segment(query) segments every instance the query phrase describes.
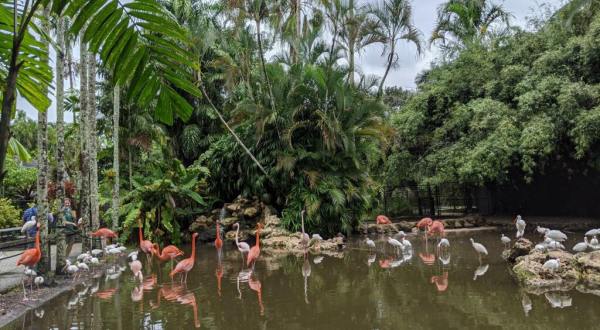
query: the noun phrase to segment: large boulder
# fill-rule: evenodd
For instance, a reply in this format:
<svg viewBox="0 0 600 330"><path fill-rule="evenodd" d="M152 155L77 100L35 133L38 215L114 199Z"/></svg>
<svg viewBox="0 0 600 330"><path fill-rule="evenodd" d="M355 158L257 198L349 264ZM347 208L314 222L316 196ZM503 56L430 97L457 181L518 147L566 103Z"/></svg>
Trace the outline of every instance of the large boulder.
<svg viewBox="0 0 600 330"><path fill-rule="evenodd" d="M252 206L245 209L244 209L242 213L245 218L252 219L256 217L259 213L259 211L257 208L257 207Z"/></svg>
<svg viewBox="0 0 600 330"><path fill-rule="evenodd" d="M191 232L198 232L206 230L213 226L214 221L212 217L208 217L203 215L201 215L190 225L189 230Z"/></svg>
<svg viewBox="0 0 600 330"><path fill-rule="evenodd" d="M511 263L514 263L518 257L524 256L530 253L534 246L532 242L525 238L519 238L513 245L511 248L502 252L502 257Z"/></svg>
<svg viewBox="0 0 600 330"><path fill-rule="evenodd" d="M573 255L564 251L552 251L545 253L533 250L530 254L516 258L516 263L512 269L516 277L524 286L527 291L534 293L541 293L552 290L569 290L575 287L578 282L580 277L580 273L578 269L577 261ZM543 264L550 259L556 259L560 259L560 267L556 272L552 272L543 268Z"/></svg>
<svg viewBox="0 0 600 330"><path fill-rule="evenodd" d="M594 251L594 252L578 254L576 258L580 268L581 272L581 278L584 283L589 286L595 288L600 288L600 251Z"/></svg>

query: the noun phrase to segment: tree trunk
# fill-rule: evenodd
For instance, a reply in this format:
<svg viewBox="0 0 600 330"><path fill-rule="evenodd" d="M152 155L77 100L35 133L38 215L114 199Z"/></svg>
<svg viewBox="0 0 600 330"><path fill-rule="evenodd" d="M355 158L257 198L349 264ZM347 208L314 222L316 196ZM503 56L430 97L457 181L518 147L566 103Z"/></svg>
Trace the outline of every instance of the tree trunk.
<svg viewBox="0 0 600 330"><path fill-rule="evenodd" d="M259 49L261 64L262 69L269 93L271 106L273 111L275 111L275 104L270 81L267 73L266 68L264 57L264 53L263 49L260 22L259 20L255 20L257 32L257 41Z"/></svg>
<svg viewBox="0 0 600 330"><path fill-rule="evenodd" d="M348 80L350 85L354 86L354 75L355 61L354 57L355 49L355 44L356 40L355 37L350 37L350 39L348 45L348 50L349 72L349 80ZM350 0L349 3L349 13L352 24L356 24L356 22L354 22L354 0Z"/></svg>
<svg viewBox="0 0 600 330"><path fill-rule="evenodd" d="M119 155L119 127L120 105L120 94L118 83L114 88L113 95L113 160L114 182L112 198L112 225L113 231L117 231L119 224L119 210L120 206L119 195L119 182L120 176Z"/></svg>
<svg viewBox="0 0 600 330"><path fill-rule="evenodd" d="M47 188L48 178L48 141L47 137L48 125L47 121L48 117L48 110L45 111L38 111L37 143L38 153L37 161L38 163L37 188L36 196L37 198L37 216L40 226L38 230L40 230L40 242L42 253L42 257L38 265L40 273L48 274L51 269L51 264L50 245L48 239L49 216L48 207L48 192ZM42 21L42 28L45 34L50 36L50 26L48 20ZM49 17L50 9L46 6L43 11L43 17ZM49 46L48 42L44 41L44 48L48 50Z"/></svg>
<svg viewBox="0 0 600 330"><path fill-rule="evenodd" d="M94 55L88 52L88 123L87 140L89 152L88 167L89 165L89 190L90 204L91 226L93 231L97 230L100 226L98 193L98 177L97 154L96 116L96 97L95 93L96 85L96 59Z"/></svg>
<svg viewBox="0 0 600 330"><path fill-rule="evenodd" d="M13 39L5 81L0 82L0 90L2 90L2 107L0 117L0 185L5 175L4 167L10 136L10 123L16 96L16 87L17 79L22 63L18 63L18 57L23 39L28 28L29 23L38 7L42 4L39 0L32 3L30 10L22 13L22 20L19 25L18 18L17 1L14 1L14 7L13 11L14 15Z"/></svg>
<svg viewBox="0 0 600 330"><path fill-rule="evenodd" d="M83 219L83 231L84 237L88 235L90 226L89 207L89 180L88 151L87 140L88 100L88 76L87 72L88 68L87 47L81 40L83 39L83 34L80 34L80 64L79 68L80 80L80 91L79 100L80 104L79 127L80 153L80 199L79 208L80 212L79 217ZM89 249L88 240L84 240L84 250Z"/></svg>
<svg viewBox="0 0 600 330"><path fill-rule="evenodd" d="M392 65L395 53L395 43L392 39L390 49L390 53L388 57L388 61L386 69L384 74L380 82L377 97L380 100L383 94L383 88L384 84Z"/></svg>
<svg viewBox="0 0 600 330"><path fill-rule="evenodd" d="M297 63L299 59L299 46L301 38L301 0L293 0L291 4L292 10L295 17L295 34L292 41L290 45L290 54L293 64Z"/></svg>
<svg viewBox="0 0 600 330"><path fill-rule="evenodd" d="M65 196L64 175L65 170L64 153L64 74L65 52L65 41L64 18L58 16L56 32L58 49L56 51L56 100L57 120L56 124L57 138L57 171L56 182L57 190L56 197L60 205L57 217L57 239L56 243L57 249L56 274L61 274L65 264L66 256L66 239L64 229L64 219L63 204Z"/></svg>

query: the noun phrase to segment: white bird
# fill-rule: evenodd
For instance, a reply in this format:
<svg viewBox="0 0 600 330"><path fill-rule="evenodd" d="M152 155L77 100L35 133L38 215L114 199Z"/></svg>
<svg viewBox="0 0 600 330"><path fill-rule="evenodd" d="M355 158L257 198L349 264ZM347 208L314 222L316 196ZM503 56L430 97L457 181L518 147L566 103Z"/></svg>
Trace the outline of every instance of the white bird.
<svg viewBox="0 0 600 330"><path fill-rule="evenodd" d="M572 250L576 252L583 252L587 250L589 246L588 240L586 235L586 237L584 237L584 242L580 242L573 246Z"/></svg>
<svg viewBox="0 0 600 330"><path fill-rule="evenodd" d="M119 249L122 253L126 252L127 248L124 246L120 246L116 249Z"/></svg>
<svg viewBox="0 0 600 330"><path fill-rule="evenodd" d="M105 248L105 250L108 250L118 248L118 244L109 244L111 245L107 245Z"/></svg>
<svg viewBox="0 0 600 330"><path fill-rule="evenodd" d="M43 309L36 309L34 312L36 316L37 317L41 319L41 317L42 319L45 313L45 310Z"/></svg>
<svg viewBox="0 0 600 330"><path fill-rule="evenodd" d="M565 246L561 243L557 241L551 241L551 242L547 244L547 248L551 250L564 250L565 248Z"/></svg>
<svg viewBox="0 0 600 330"><path fill-rule="evenodd" d="M542 227L538 225L536 229L539 234L544 235L549 231L549 229L544 227Z"/></svg>
<svg viewBox="0 0 600 330"><path fill-rule="evenodd" d="M387 242L391 245L398 250L399 249L403 247L402 243L401 243L397 240L390 237L388 237Z"/></svg>
<svg viewBox="0 0 600 330"><path fill-rule="evenodd" d="M536 250L540 252L545 252L547 248L545 244L536 244L534 248L534 250Z"/></svg>
<svg viewBox="0 0 600 330"><path fill-rule="evenodd" d="M104 251L101 249L95 249L91 250L91 252L92 256L97 257L102 255Z"/></svg>
<svg viewBox="0 0 600 330"><path fill-rule="evenodd" d="M505 247L509 246L509 245L511 241L511 239L503 234L501 234L501 241L505 246Z"/></svg>
<svg viewBox="0 0 600 330"><path fill-rule="evenodd" d="M88 272L89 270L89 269L88 265L82 262L77 262L77 264L76 265L79 270L82 271Z"/></svg>
<svg viewBox="0 0 600 330"><path fill-rule="evenodd" d="M36 217L35 216L31 216L31 219L28 221L24 223L24 224L21 228L21 233L24 233L37 225Z"/></svg>
<svg viewBox="0 0 600 330"><path fill-rule="evenodd" d="M551 259L547 261L543 264L542 268L550 271L553 273L559 270L560 266L560 261L557 257L557 259Z"/></svg>
<svg viewBox="0 0 600 330"><path fill-rule="evenodd" d="M319 264L323 261L324 257L322 256L318 256L314 258L313 261L315 264Z"/></svg>
<svg viewBox="0 0 600 330"><path fill-rule="evenodd" d="M596 236L593 236L589 243L593 248L597 246L599 244L598 240Z"/></svg>
<svg viewBox="0 0 600 330"><path fill-rule="evenodd" d="M37 273L33 270L29 268L26 268L24 272L27 276L33 277L37 276Z"/></svg>
<svg viewBox="0 0 600 330"><path fill-rule="evenodd" d="M438 244L438 248L449 248L450 246L449 240L446 238L441 238L439 243Z"/></svg>
<svg viewBox="0 0 600 330"><path fill-rule="evenodd" d="M107 247L106 253L110 255L117 255L121 254L121 250L119 248L115 247L113 248L108 249Z"/></svg>
<svg viewBox="0 0 600 330"><path fill-rule="evenodd" d="M44 283L44 278L41 276L37 276L36 278L35 276L34 282L36 285L39 291L39 286Z"/></svg>
<svg viewBox="0 0 600 330"><path fill-rule="evenodd" d="M593 236L600 235L600 229L590 229L592 230L588 230L585 234L585 236Z"/></svg>
<svg viewBox="0 0 600 330"><path fill-rule="evenodd" d="M399 232L395 234L393 238L396 238L394 239L400 240L406 237L406 235L404 231L399 231Z"/></svg>
<svg viewBox="0 0 600 330"><path fill-rule="evenodd" d="M482 265L480 266L475 270L473 279L474 281L479 277L483 276L488 270L489 268L489 264L485 264L487 265Z"/></svg>
<svg viewBox="0 0 600 330"><path fill-rule="evenodd" d="M128 259L130 259L132 261L134 261L138 259L138 251L134 251L130 253L129 252Z"/></svg>
<svg viewBox="0 0 600 330"><path fill-rule="evenodd" d="M410 241L407 239L402 238L401 242L403 246L403 249L412 249L412 245Z"/></svg>
<svg viewBox="0 0 600 330"><path fill-rule="evenodd" d="M519 238L523 236L526 226L526 222L522 219L520 215L517 215L516 223L517 233L516 237Z"/></svg>
<svg viewBox="0 0 600 330"><path fill-rule="evenodd" d="M244 254L248 254L250 250L250 247L248 243L239 241L239 223L236 223L233 225L237 227L236 231L235 242L238 249L242 255L242 264L244 261Z"/></svg>
<svg viewBox="0 0 600 330"><path fill-rule="evenodd" d="M565 234L558 230L549 230L545 235L546 237L551 239L555 241L562 242L567 240L567 236Z"/></svg>
<svg viewBox="0 0 600 330"><path fill-rule="evenodd" d="M98 265L99 263L99 259L95 257L93 257L90 259L90 263L93 265Z"/></svg>
<svg viewBox="0 0 600 330"><path fill-rule="evenodd" d="M312 239L315 240L322 241L323 239L320 235L315 233L315 234L312 235Z"/></svg>
<svg viewBox="0 0 600 330"><path fill-rule="evenodd" d="M376 245L374 241L368 237L366 237L365 240L366 245L371 249L375 249L376 247Z"/></svg>
<svg viewBox="0 0 600 330"><path fill-rule="evenodd" d="M471 242L473 247L478 254L480 262L481 262L481 254L488 255L488 252L484 245L480 243L475 242L471 237L470 240Z"/></svg>
<svg viewBox="0 0 600 330"><path fill-rule="evenodd" d="M77 275L79 271L79 269L76 265L72 265L70 261L67 258L65 268L68 273L73 276L73 275Z"/></svg>
<svg viewBox="0 0 600 330"><path fill-rule="evenodd" d="M80 261L85 259L91 257L90 252L89 254L89 250L87 253L81 253L81 254L77 256L77 260Z"/></svg>

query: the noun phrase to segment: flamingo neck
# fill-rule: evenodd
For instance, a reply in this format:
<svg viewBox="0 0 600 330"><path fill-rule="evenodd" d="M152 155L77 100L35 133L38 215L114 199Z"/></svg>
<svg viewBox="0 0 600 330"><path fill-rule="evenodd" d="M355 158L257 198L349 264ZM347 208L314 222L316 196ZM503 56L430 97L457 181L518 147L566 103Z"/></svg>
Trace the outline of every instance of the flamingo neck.
<svg viewBox="0 0 600 330"><path fill-rule="evenodd" d="M260 228L258 228L256 234L256 246L259 247L260 247Z"/></svg>
<svg viewBox="0 0 600 330"><path fill-rule="evenodd" d="M301 214L301 223L302 231L303 235L305 233L304 224L304 214Z"/></svg>
<svg viewBox="0 0 600 330"><path fill-rule="evenodd" d="M192 251L191 255L192 263L195 259L195 254L196 250L195 247L196 247L195 245L196 237L193 236L192 243Z"/></svg>
<svg viewBox="0 0 600 330"><path fill-rule="evenodd" d="M237 227L235 241L236 239L236 245L239 245L238 237L239 231L239 224Z"/></svg>
<svg viewBox="0 0 600 330"><path fill-rule="evenodd" d="M217 221L216 228L216 235L217 239L220 239L220 232L219 227L220 229L219 224Z"/></svg>
<svg viewBox="0 0 600 330"><path fill-rule="evenodd" d="M38 228L35 239L35 249L39 251L40 251L40 228Z"/></svg>
<svg viewBox="0 0 600 330"><path fill-rule="evenodd" d="M138 226L138 230L139 242L141 243L143 240L143 236L141 223L139 227Z"/></svg>

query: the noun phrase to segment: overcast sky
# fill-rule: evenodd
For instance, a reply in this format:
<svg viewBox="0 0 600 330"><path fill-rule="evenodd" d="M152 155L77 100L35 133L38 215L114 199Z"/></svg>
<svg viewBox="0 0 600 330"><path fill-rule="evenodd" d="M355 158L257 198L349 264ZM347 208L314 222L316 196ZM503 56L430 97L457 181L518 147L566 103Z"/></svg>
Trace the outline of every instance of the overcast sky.
<svg viewBox="0 0 600 330"><path fill-rule="evenodd" d="M399 67L390 72L386 81L386 86L399 86L403 88L415 88L414 80L418 73L429 67L432 60L439 56L439 51L436 47L426 48L424 53L417 58L414 46L401 43L399 47ZM565 0L498 0L495 2L501 4L513 15L512 24L526 28L527 17L539 15L542 6L549 6L556 9ZM413 20L418 29L422 32L425 39L427 39L434 27L438 6L445 0L413 0ZM373 45L367 48L356 60L363 73L382 76L385 68L385 57L381 56L382 46ZM37 112L23 99L19 97L17 101L17 108L25 110L29 118L37 118ZM53 103L49 110L49 122L56 122L56 113L55 106ZM72 113L65 113L65 121L72 122ZM50 58L54 58L53 53ZM370 2L375 0L366 0Z"/></svg>

